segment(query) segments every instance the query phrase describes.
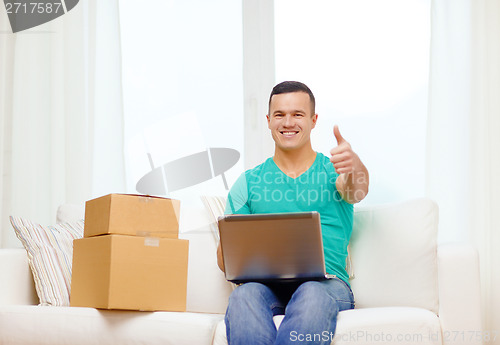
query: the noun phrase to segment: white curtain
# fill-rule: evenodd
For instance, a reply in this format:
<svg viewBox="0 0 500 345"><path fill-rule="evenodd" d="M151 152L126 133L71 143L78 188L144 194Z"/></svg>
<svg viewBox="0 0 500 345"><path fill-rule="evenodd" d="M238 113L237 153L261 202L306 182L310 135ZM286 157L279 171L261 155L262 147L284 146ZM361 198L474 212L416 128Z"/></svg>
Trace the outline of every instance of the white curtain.
<svg viewBox="0 0 500 345"><path fill-rule="evenodd" d="M482 288L484 341L489 344L500 344L500 230L500 25L500 0L434 0L432 6L432 31L429 109L427 145L427 195L438 202L440 207L440 242L458 241L472 243L477 247L480 257ZM496 331L496 340L493 335L488 332ZM466 271L463 279L467 279Z"/></svg>
<svg viewBox="0 0 500 345"><path fill-rule="evenodd" d="M15 237L8 220L9 214L18 215L43 224L54 223L57 206L63 203L82 203L86 200L111 192L124 192L123 129L118 1L81 1L72 11L50 22L12 35L6 12L0 10L0 161L1 165L0 190L2 197L0 201L0 247L17 247L21 244Z"/></svg>

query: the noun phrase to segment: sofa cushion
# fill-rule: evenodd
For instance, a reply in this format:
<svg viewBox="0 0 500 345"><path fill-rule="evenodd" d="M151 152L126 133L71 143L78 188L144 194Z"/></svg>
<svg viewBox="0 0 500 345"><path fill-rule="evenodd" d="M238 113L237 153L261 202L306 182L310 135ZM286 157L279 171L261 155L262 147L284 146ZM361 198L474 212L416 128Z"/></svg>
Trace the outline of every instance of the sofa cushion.
<svg viewBox="0 0 500 345"><path fill-rule="evenodd" d="M386 308L378 308L358 309L342 311L338 314L337 327L334 337L327 333L316 335L320 338L333 339L335 345L345 345L350 344L362 345L385 344L393 343L398 344L404 344L437 345L442 343L441 329L439 319L436 314L422 308L400 307L390 307ZM213 345L227 345L226 332L224 319L217 324ZM295 333L290 335L291 342L302 343L306 336ZM283 319L283 315L274 316L275 323L278 328Z"/></svg>
<svg viewBox="0 0 500 345"><path fill-rule="evenodd" d="M63 223L52 226L43 226L22 218L14 217L10 217L11 223L17 235L27 252L29 265L33 275L36 289L41 305L64 306L69 305L69 300L71 281L71 273L73 246L73 240L83 236L83 220L72 223Z"/></svg>
<svg viewBox="0 0 500 345"><path fill-rule="evenodd" d="M428 199L418 199L400 203L368 207L360 207L355 209L353 234L351 240L351 253L356 276L351 282L357 307L403 306L418 307L437 313L438 309L437 252L438 206L432 201Z"/></svg>
<svg viewBox="0 0 500 345"><path fill-rule="evenodd" d="M216 324L222 319L224 315L171 312L145 312L100 310L92 308L66 307L2 306L0 310L0 324L3 328L16 331L0 332L0 344L21 345L44 345L63 344L82 345L105 344L119 344L124 345L143 344L154 345L211 344Z"/></svg>

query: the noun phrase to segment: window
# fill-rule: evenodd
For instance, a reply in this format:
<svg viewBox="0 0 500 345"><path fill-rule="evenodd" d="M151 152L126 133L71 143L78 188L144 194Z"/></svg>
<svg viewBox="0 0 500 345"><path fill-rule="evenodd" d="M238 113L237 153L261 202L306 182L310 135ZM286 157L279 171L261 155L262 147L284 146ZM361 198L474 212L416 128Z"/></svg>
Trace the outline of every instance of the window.
<svg viewBox="0 0 500 345"><path fill-rule="evenodd" d="M168 1L154 0L148 2L147 16L137 10L135 2L120 1L122 36L127 182L129 192L136 192L136 183L156 168L213 148L230 148L242 154L237 163L226 171L224 176L229 187L244 169L243 156L251 157L250 162L263 161L271 144L263 144L268 136L263 119L269 91L265 85L286 80L300 80L309 85L317 97L318 124L313 132L313 148L326 154L336 145L332 130L334 124L338 124L341 132L364 161L370 171L371 189L365 203L379 203L424 196L425 176L425 130L426 124L430 34L430 0L351 0L274 0L274 16L271 2L266 0ZM179 197L185 193L225 194L224 177L219 175L175 192L170 196ZM186 166L186 175L201 167L195 164ZM246 103L246 123L254 125L244 128L244 98ZM261 54L274 47L274 54ZM247 86L243 97L244 81ZM165 175L156 178L166 180Z"/></svg>
<svg viewBox="0 0 500 345"><path fill-rule="evenodd" d="M225 0L211 1L153 0L147 2L148 9L138 10L137 2L120 1L120 8L125 125L125 154L127 174L127 192L137 193L136 185L143 177L149 183L138 192L169 196L181 199L191 193L223 193L225 189L223 176L231 186L243 168L242 157L222 175L213 176L214 155L224 156L224 151L193 156L202 152L209 153L211 148L226 148L243 154L242 32L241 5L238 1ZM168 192L170 182L180 170L184 176L196 173L198 177L188 181L188 187ZM173 162L181 164L171 175L160 167ZM161 182L167 184L167 191L162 190ZM233 155L225 160L235 161Z"/></svg>
<svg viewBox="0 0 500 345"><path fill-rule="evenodd" d="M275 0L275 40L276 82L287 80L298 80L307 84L315 94L317 102L318 123L312 134L313 146L316 150L327 154L336 144L332 125L338 124L341 133L360 156L369 169L371 188L365 203L379 203L424 196L425 190L425 130L426 126L430 35L430 0L357 0L347 1L315 0L310 1L288 0Z"/></svg>

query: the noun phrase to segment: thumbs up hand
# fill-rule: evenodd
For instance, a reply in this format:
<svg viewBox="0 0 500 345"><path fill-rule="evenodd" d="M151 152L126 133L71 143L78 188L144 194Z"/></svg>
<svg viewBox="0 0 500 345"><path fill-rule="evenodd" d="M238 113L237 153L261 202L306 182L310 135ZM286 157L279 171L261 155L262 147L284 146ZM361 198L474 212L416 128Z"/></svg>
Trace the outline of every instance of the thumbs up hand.
<svg viewBox="0 0 500 345"><path fill-rule="evenodd" d="M333 131L335 137L338 145L330 150L331 156L330 160L333 164L335 170L339 175L335 183L337 190L345 201L352 204L361 201L367 195L369 186L369 176L368 171L356 153L352 149L350 145L342 136L337 125L335 125Z"/></svg>
<svg viewBox="0 0 500 345"><path fill-rule="evenodd" d="M337 125L335 125L333 131L335 137L338 145L330 150L331 156L330 160L333 164L336 172L339 174L348 174L360 169L363 165L357 154L353 152L351 146L342 136Z"/></svg>

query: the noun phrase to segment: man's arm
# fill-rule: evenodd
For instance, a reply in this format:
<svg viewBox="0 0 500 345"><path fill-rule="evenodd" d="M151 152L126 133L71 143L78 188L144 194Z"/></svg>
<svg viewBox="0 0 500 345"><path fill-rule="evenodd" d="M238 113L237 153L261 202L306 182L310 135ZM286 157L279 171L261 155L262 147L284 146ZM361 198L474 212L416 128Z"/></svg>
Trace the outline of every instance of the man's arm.
<svg viewBox="0 0 500 345"><path fill-rule="evenodd" d="M330 161L333 163L335 170L339 175L336 181L336 188L344 200L352 204L359 202L364 199L368 192L369 186L369 174L367 169L362 162L357 154L352 150L351 146L341 135L337 126L335 124L334 129L334 133L338 145L330 151L331 155Z"/></svg>

